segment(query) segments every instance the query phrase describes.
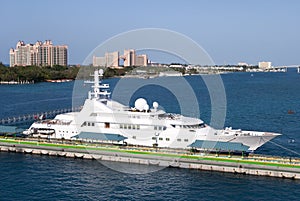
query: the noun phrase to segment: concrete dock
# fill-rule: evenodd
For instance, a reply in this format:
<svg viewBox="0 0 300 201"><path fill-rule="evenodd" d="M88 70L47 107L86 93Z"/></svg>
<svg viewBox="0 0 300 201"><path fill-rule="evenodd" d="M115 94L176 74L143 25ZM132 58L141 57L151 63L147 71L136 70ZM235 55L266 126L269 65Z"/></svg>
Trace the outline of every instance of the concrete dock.
<svg viewBox="0 0 300 201"><path fill-rule="evenodd" d="M184 168L211 171L227 172L229 173L251 175L264 176L294 179L300 179L300 159L262 156L257 155L248 157L204 154L195 155L187 152L183 154L179 151L176 153L171 150L156 150L152 149L132 148L125 147L121 148L117 146L105 146L75 145L52 143L46 142L30 141L10 139L0 138L0 152L14 152L28 154L34 154L83 159L120 162L125 163L130 163L146 165L153 165L165 167L169 167Z"/></svg>

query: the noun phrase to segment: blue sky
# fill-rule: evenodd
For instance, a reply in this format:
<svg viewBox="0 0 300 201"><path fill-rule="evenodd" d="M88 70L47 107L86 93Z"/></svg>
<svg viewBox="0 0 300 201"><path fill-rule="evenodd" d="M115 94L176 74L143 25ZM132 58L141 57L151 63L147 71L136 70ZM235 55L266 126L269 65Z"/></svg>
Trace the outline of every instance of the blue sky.
<svg viewBox="0 0 300 201"><path fill-rule="evenodd" d="M204 48L217 64L235 64L242 61L253 64L263 60L272 61L274 65L285 65L300 64L300 1L294 0L281 1L277 0L196 0L144 0L108 0L76 0L11 0L7 1L1 0L0 5L1 10L0 15L1 34L0 41L0 62L9 63L9 48L14 47L18 40L23 40L28 43L33 43L39 40L51 39L56 44L67 44L69 48L69 64L81 64L89 53L101 43L117 34L134 29L143 28L163 28L178 32L191 38Z"/></svg>

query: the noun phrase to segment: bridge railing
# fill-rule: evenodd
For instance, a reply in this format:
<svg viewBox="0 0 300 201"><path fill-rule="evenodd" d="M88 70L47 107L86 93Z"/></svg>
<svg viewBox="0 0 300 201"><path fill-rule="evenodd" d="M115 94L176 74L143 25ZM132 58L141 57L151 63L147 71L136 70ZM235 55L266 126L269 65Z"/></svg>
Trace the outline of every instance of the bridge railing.
<svg viewBox="0 0 300 201"><path fill-rule="evenodd" d="M43 118L52 118L59 114L63 114L64 113L80 111L81 109L81 107L74 107L72 108L58 109L50 111L43 112L39 112L31 114L18 115L18 116L4 118L0 119L0 125L13 125L26 123L30 122Z"/></svg>

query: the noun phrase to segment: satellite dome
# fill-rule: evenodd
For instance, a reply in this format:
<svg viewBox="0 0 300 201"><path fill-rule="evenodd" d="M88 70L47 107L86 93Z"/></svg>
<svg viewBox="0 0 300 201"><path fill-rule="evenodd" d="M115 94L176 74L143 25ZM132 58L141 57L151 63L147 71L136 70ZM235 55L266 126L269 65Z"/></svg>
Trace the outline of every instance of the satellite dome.
<svg viewBox="0 0 300 201"><path fill-rule="evenodd" d="M104 69L99 69L99 71L98 71L100 76L103 76L104 71L102 70Z"/></svg>
<svg viewBox="0 0 300 201"><path fill-rule="evenodd" d="M150 110L149 109L149 105L147 104L143 106L145 107L143 109L146 111Z"/></svg>
<svg viewBox="0 0 300 201"><path fill-rule="evenodd" d="M147 104L148 105L146 100L144 98L140 98L136 100L134 105L137 110L141 110L139 111L146 109L144 108Z"/></svg>
<svg viewBox="0 0 300 201"><path fill-rule="evenodd" d="M159 105L158 102L153 102L153 108L156 109L157 109Z"/></svg>

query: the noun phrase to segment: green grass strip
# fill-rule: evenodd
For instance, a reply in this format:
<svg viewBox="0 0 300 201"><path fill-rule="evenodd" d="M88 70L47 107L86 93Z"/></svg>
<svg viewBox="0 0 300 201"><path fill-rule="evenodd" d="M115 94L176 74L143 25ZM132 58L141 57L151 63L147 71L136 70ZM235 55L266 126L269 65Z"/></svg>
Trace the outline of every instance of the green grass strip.
<svg viewBox="0 0 300 201"><path fill-rule="evenodd" d="M62 144L58 144L39 142L25 141L10 139L5 139L1 138L0 142L15 144L20 144L38 146L52 147L66 149L77 149L84 150L82 149L91 150L95 150L111 152L128 153L128 154L145 155L156 156L176 158L182 158L196 160L201 161L201 160L205 161L224 162L243 164L250 164L264 166L284 167L289 168L300 168L300 165L291 164L287 164L276 162L258 161L254 161L250 159L246 159L224 158L213 157L207 156L207 157L192 155L188 155L176 154L156 152L156 153L152 152L133 150L121 149L117 147L95 147L83 145L74 145Z"/></svg>

